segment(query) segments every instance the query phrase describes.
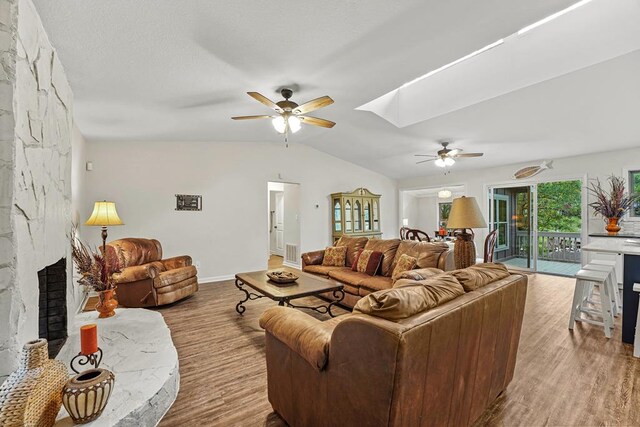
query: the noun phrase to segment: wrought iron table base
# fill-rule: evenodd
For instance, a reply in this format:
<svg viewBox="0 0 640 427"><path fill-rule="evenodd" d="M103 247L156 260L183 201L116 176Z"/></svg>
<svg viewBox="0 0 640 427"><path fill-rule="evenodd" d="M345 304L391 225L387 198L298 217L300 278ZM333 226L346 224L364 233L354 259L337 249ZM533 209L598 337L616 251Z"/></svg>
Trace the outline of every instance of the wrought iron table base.
<svg viewBox="0 0 640 427"><path fill-rule="evenodd" d="M245 293L245 298L239 302L238 302L236 306L236 310L239 314L243 314L247 308L243 304L249 300L253 300L260 299L266 296L253 293L248 291L242 287L243 284L244 283L236 279L235 282L235 286L241 291Z"/></svg>
<svg viewBox="0 0 640 427"><path fill-rule="evenodd" d="M278 301L278 306L285 306L293 308L312 310L322 314L327 314L331 317L335 317L331 310L342 301L345 295L343 289L333 290L332 292L334 299L333 301L326 305L310 306L304 306L291 304L290 301L295 298L278 298L273 300ZM241 301L236 304L236 311L242 315L246 310L244 303L250 300L255 300L266 297L266 296L247 291L243 286L245 284L236 278L235 283L236 287L246 295Z"/></svg>

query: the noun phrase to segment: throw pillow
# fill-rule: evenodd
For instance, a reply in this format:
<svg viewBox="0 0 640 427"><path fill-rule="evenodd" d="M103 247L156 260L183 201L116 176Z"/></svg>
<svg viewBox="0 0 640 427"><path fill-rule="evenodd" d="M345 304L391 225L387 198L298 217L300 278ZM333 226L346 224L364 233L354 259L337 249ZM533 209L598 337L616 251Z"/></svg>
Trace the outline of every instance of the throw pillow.
<svg viewBox="0 0 640 427"><path fill-rule="evenodd" d="M394 282L405 272L411 270L416 266L417 262L417 258L410 256L406 254L402 254L398 260L394 269L392 273L392 279Z"/></svg>
<svg viewBox="0 0 640 427"><path fill-rule="evenodd" d="M353 262L351 267L352 271L357 271L357 266L359 258L363 251L363 249L359 249L356 253L354 257Z"/></svg>
<svg viewBox="0 0 640 427"><path fill-rule="evenodd" d="M366 250L362 250L358 258L357 265L357 271L364 273L370 276L374 276L379 268L383 258L383 253L378 251Z"/></svg>
<svg viewBox="0 0 640 427"><path fill-rule="evenodd" d="M324 266L329 266L344 267L346 262L347 246L336 246L334 247L328 247L325 249L324 256L322 264Z"/></svg>

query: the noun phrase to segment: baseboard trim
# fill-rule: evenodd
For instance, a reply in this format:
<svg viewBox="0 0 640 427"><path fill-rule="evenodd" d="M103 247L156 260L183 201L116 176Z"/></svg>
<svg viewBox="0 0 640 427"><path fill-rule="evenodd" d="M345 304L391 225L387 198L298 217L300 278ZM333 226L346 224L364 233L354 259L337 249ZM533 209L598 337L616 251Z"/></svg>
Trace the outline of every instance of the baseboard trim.
<svg viewBox="0 0 640 427"><path fill-rule="evenodd" d="M283 261L283 266L286 266L292 268L301 269L301 265L300 264L296 264L290 263L286 261Z"/></svg>
<svg viewBox="0 0 640 427"><path fill-rule="evenodd" d="M223 276L203 277L199 277L197 281L201 284L208 283L212 283L231 280L235 278L235 275L221 275Z"/></svg>

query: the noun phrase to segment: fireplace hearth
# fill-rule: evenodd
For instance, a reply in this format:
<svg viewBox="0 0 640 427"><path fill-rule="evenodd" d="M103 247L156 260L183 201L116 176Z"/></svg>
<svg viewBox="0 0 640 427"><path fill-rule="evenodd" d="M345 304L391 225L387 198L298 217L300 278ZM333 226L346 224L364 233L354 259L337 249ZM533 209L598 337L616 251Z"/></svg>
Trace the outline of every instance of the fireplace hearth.
<svg viewBox="0 0 640 427"><path fill-rule="evenodd" d="M66 258L62 258L56 263L46 267L38 272L39 288L39 337L44 338L48 340L49 357L53 358L57 355L67 338L67 303L66 299L67 285Z"/></svg>

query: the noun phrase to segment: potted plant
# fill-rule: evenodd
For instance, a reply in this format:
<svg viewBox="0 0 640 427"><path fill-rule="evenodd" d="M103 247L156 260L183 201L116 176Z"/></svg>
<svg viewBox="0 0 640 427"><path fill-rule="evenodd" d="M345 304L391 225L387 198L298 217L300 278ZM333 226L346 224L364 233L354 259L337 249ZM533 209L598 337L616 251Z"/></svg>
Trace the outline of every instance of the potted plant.
<svg viewBox="0 0 640 427"><path fill-rule="evenodd" d="M76 271L82 276L78 281L79 284L93 290L98 293L99 301L96 305L96 310L100 313L98 318L106 318L115 315L115 309L119 305L114 298L115 286L112 274L120 272L116 256L112 252L106 251L102 253L92 250L77 237L77 228L74 227L71 234L72 257L75 263Z"/></svg>
<svg viewBox="0 0 640 427"><path fill-rule="evenodd" d="M636 193L625 195L625 184L623 179L612 175L608 180L610 184L610 193L604 190L599 179L594 182L588 187L589 193L593 195L596 200L588 205L594 209L595 213L602 216L607 224L604 228L611 234L617 234L620 230L619 221L640 198L640 194Z"/></svg>

